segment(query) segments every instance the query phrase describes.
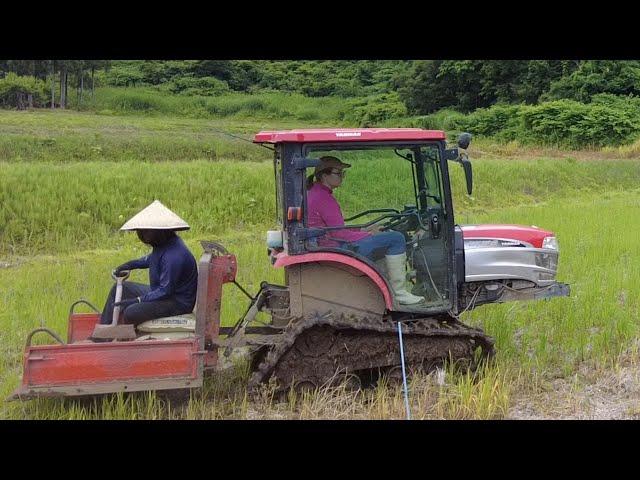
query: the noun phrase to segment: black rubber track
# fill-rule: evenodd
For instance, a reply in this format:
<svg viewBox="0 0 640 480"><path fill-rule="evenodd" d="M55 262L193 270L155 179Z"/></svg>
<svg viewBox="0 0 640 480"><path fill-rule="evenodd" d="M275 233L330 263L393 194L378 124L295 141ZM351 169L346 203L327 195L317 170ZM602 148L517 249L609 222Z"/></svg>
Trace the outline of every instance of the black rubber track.
<svg viewBox="0 0 640 480"><path fill-rule="evenodd" d="M375 373L392 369L401 364L397 323L386 319L355 317L328 313L324 315L314 315L294 321L286 328L279 341L271 347L265 356L263 350L259 359L253 363L254 369L249 382L249 390L254 390L262 383L275 377L278 391L285 391L293 386L318 387L326 385L349 374ZM427 317L402 322L405 363L410 370L422 369L429 370L449 360L473 368L483 359L492 356L494 352L494 340L480 329L468 326L451 317L441 318Z"/></svg>

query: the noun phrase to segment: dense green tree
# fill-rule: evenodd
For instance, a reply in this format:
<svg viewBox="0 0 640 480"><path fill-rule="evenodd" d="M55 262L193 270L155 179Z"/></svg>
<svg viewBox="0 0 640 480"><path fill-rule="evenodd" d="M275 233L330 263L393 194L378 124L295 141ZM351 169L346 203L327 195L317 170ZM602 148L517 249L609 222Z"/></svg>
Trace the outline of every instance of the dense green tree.
<svg viewBox="0 0 640 480"><path fill-rule="evenodd" d="M28 108L33 108L34 104L40 106L46 101L47 89L45 82L31 75L20 75L10 72L0 80L0 106L7 108L15 108L19 110L24 110Z"/></svg>
<svg viewBox="0 0 640 480"><path fill-rule="evenodd" d="M238 91L246 91L259 80L259 73L256 67L256 62L251 61L207 60L196 62L193 72L194 76L201 77L214 77L227 83L231 89Z"/></svg>
<svg viewBox="0 0 640 480"><path fill-rule="evenodd" d="M111 61L107 60L88 60L87 63L87 67L90 73L91 85L91 91L92 99L96 98L95 97L95 75L96 71L102 70L106 70L111 66Z"/></svg>
<svg viewBox="0 0 640 480"><path fill-rule="evenodd" d="M431 60L409 61L348 60L332 61L293 60L289 61L241 60L144 60L131 61L76 60L0 60L0 79L9 73L47 81L50 87L50 106L67 107L69 84L77 89L77 107L86 101L85 90L90 83L93 96L96 71L105 70L107 75L101 76L108 85L125 87L147 85L183 95L216 96L229 90L247 92L270 90L298 93L313 97L334 96L362 99L351 113L366 123L389 119L391 115L404 115L405 109L398 102L404 103L408 115L428 114L447 108L467 113L496 104L536 104L543 100L570 99L589 103L595 95L604 94L640 96L640 61L482 60ZM30 107L34 103L29 93L26 102Z"/></svg>
<svg viewBox="0 0 640 480"><path fill-rule="evenodd" d="M395 77L395 87L410 112L424 114L433 112L444 107L452 106L468 110L480 107L478 100L481 87L477 80L476 70L473 61L459 61L451 62L436 60L416 61L409 71Z"/></svg>
<svg viewBox="0 0 640 480"><path fill-rule="evenodd" d="M83 102L85 80L91 78L91 87L93 96L95 71L107 69L111 62L103 60L0 60L0 78L9 73L14 73L20 76L28 76L50 83L50 97L49 104L53 109L56 105L56 83L59 82L58 99L58 105L62 108L66 108L69 83L70 79L74 79L77 92L78 105ZM31 107L34 99L28 96L28 103Z"/></svg>
<svg viewBox="0 0 640 480"><path fill-rule="evenodd" d="M551 83L577 68L576 62L564 61L534 60L521 61L517 60L459 60L454 61L418 61L403 74L394 80L402 98L411 112L425 114L447 107L451 107L467 112L498 103L536 103L541 95L547 91Z"/></svg>
<svg viewBox="0 0 640 480"><path fill-rule="evenodd" d="M548 99L560 99L565 98L572 99L582 102L590 102L594 95L602 93L609 93L617 95L640 95L640 61L591 60L578 62L577 68L569 74L561 77L551 84L548 92L543 98Z"/></svg>
<svg viewBox="0 0 640 480"><path fill-rule="evenodd" d="M113 63L113 67L108 70L106 77L107 83L110 85L120 87L137 86L135 85L143 84L145 79L142 70L142 66L140 61L117 61Z"/></svg>
<svg viewBox="0 0 640 480"><path fill-rule="evenodd" d="M578 66L578 62L574 61L536 60L527 61L527 68L522 73L519 84L515 90L517 94L514 100L532 104L539 102L541 95L548 91L552 83L575 70Z"/></svg>
<svg viewBox="0 0 640 480"><path fill-rule="evenodd" d="M48 61L36 60L0 60L0 79L9 73L13 73L22 77L33 77L33 78L45 81L49 72L48 65ZM32 93L26 93L26 103L30 109L34 106L34 99Z"/></svg>
<svg viewBox="0 0 640 480"><path fill-rule="evenodd" d="M172 91L179 88L178 84L192 81L185 79L215 78L224 82L234 91L253 91L263 89L302 93L308 96L335 96L350 97L389 93L393 76L410 65L410 61L279 61L235 60L200 60L196 61L114 61L107 77L108 83L115 86L154 85Z"/></svg>

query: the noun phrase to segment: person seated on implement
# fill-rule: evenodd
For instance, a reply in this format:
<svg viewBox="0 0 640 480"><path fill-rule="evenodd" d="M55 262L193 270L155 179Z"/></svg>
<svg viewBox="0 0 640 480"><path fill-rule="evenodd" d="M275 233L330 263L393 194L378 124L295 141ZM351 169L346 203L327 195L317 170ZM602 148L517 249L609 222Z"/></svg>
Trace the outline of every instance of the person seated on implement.
<svg viewBox="0 0 640 480"><path fill-rule="evenodd" d="M139 240L153 248L151 253L139 259L132 260L117 267L113 274L117 276L123 271L137 269L149 269L149 277L150 285L132 282L123 282L122 300L114 304L116 286L111 289L101 316L100 324L111 324L114 307L119 306L123 315L124 323L136 325L148 320L177 315L192 313L196 300L198 271L196 260L182 240L175 232L179 230L186 230L190 228L180 217L156 200L123 225L120 230L136 230Z"/></svg>
<svg viewBox="0 0 640 480"><path fill-rule="evenodd" d="M423 301L422 297L413 295L405 289L406 267L406 248L405 239L402 233L391 231L374 233L357 229L331 230L318 239L318 246L325 247L344 248L370 258L375 249L385 249L385 259L389 280L397 301L401 304L416 304ZM332 156L325 156L320 158L320 164L315 167L314 174L307 178L307 213L308 227L336 227L345 225L340 206L333 195L333 190L341 185L345 174L345 170L351 166Z"/></svg>

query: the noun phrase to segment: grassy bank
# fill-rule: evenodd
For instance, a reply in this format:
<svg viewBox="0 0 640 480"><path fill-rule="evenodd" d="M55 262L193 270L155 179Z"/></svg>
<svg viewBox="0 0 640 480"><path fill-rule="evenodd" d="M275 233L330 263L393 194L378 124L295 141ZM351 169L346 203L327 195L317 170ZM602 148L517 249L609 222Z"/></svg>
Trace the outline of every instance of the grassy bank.
<svg viewBox="0 0 640 480"><path fill-rule="evenodd" d="M343 98L335 97L307 97L298 93L275 92L261 92L252 94L229 92L214 96L188 96L171 94L150 87L110 88L97 88L95 99L85 104L82 108L102 114L135 114L179 116L194 118L222 118L233 119L256 118L277 120L287 118L305 122L317 122L338 121L343 118L348 108Z"/></svg>
<svg viewBox="0 0 640 480"><path fill-rule="evenodd" d="M78 162L62 164L40 163L0 163L0 251L0 255L21 255L39 252L69 252L97 247L112 248L122 244L122 235L117 231L126 220L157 198L184 217L198 235L218 235L227 231L240 231L252 226L261 226L264 230L275 221L275 206L273 168L270 162L257 163L225 161L211 162L197 161L151 163L145 162ZM456 220L461 223L470 223L469 214L500 207L541 203L552 197L572 198L582 192L602 192L635 188L640 180L640 172L635 161L579 162L564 160L541 159L534 161L481 160L474 163L474 194L470 197L466 195L462 170L456 163L450 166L452 178ZM414 202L411 179L403 175L401 159L391 161L364 160L352 168L344 184L336 193L347 215L369 208L399 206Z"/></svg>
<svg viewBox="0 0 640 480"><path fill-rule="evenodd" d="M299 120L289 115L267 119L254 116L243 118L195 118L161 115L146 115L141 112L119 115L103 113L51 110L44 109L24 112L0 110L0 162L20 163L29 162L49 162L53 163L142 161L151 162L205 160L264 161L271 160L271 151L248 143L258 131L265 130L308 128L323 128L347 126L336 120ZM516 141L509 142L480 137L474 139L469 150L472 159L517 159L554 158L583 160L590 159L640 159L640 142L618 147L591 148L582 150L567 150L548 147L524 145ZM448 132L450 140L455 144L456 134L444 124L434 127ZM407 118L389 126L412 127L411 119Z"/></svg>
<svg viewBox="0 0 640 480"><path fill-rule="evenodd" d="M237 138L231 137L219 132L224 131L246 140L252 140L255 133L266 128L293 128L294 124L284 120L266 123L251 118L245 121L225 122L218 120L198 120L190 118L98 115L91 113L67 112L40 110L33 112L0 112L0 161L15 163L32 162L49 162L60 163L94 161L118 162L123 161L179 161L200 159L215 160L221 159L247 161L263 161L271 157L269 151Z"/></svg>

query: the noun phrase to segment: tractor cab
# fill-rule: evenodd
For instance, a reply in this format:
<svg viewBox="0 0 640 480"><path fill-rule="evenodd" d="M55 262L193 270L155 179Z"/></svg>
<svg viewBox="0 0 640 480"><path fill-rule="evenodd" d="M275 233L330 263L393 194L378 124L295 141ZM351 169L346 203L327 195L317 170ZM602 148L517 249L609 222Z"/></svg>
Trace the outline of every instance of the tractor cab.
<svg viewBox="0 0 640 480"><path fill-rule="evenodd" d="M310 308L328 307L370 314L372 309L382 314L383 310L422 313L438 313L457 309L457 284L464 280L463 239L461 230L456 227L453 213L448 165L451 160L464 163L469 194L472 180L470 163L458 148L447 148L444 132L418 129L324 129L277 132L261 132L255 136L254 143L273 144L278 222L282 225L281 231L268 232L268 243L274 266L283 266L292 298L292 310L302 313ZM419 304L404 305L396 301L385 270L384 249L377 249L363 256L350 242L327 242L340 230L380 232L394 231L402 234L406 244L407 266L407 288L412 294L424 298ZM311 226L309 220L308 181L321 157L333 156L350 165L341 185L333 191L344 216L345 226ZM349 284L353 287L352 296L335 301ZM464 136L459 147L468 147L468 140Z"/></svg>

